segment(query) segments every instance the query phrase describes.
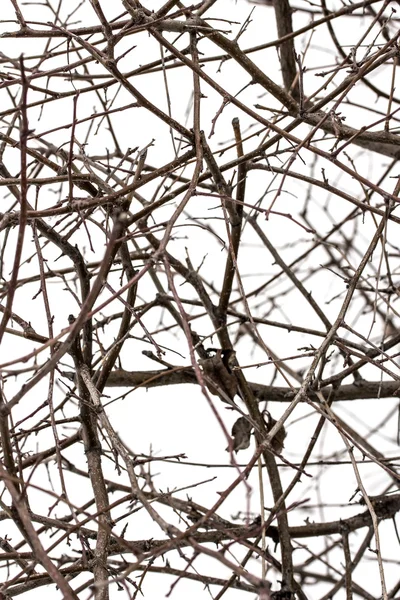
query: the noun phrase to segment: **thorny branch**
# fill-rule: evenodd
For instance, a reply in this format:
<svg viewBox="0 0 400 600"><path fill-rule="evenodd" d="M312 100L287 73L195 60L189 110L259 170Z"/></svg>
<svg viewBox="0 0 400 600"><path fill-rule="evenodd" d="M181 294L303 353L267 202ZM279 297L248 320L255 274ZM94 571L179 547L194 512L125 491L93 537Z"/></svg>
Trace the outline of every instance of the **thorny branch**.
<svg viewBox="0 0 400 600"><path fill-rule="evenodd" d="M340 593L372 600L397 597L400 586L398 553L400 390L400 280L399 213L400 99L397 93L400 36L398 2L387 0L354 2L293 0L219 1L139 0L24 3L4 0L0 11L0 72L0 297L0 599L33 594L48 585L53 597L107 600L123 589L128 598L161 596L198 595L201 589L216 599L234 597L234 589L266 600L329 599Z"/></svg>

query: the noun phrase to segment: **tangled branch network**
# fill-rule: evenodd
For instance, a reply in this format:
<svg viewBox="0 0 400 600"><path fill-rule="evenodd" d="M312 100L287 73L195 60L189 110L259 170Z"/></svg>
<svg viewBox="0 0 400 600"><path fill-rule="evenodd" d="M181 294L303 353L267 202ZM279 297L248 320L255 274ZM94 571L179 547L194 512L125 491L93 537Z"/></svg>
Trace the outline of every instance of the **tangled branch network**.
<svg viewBox="0 0 400 600"><path fill-rule="evenodd" d="M394 599L399 597L399 401L400 189L399 2L388 0L239 0L79 0L44 0L40 3L1 0L0 29L0 600L14 597L107 600L117 598L259 598L263 600Z"/></svg>

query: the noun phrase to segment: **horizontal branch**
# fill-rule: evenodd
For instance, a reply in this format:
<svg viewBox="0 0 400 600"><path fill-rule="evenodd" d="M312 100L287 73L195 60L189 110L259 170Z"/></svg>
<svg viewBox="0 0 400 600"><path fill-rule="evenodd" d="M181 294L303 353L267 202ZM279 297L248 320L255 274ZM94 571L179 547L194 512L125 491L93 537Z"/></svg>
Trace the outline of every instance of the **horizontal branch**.
<svg viewBox="0 0 400 600"><path fill-rule="evenodd" d="M341 534L343 531L352 532L371 525L371 515L368 509L351 517L323 523L309 523L302 525L289 527L290 536L297 539L337 534ZM191 533L191 537L199 543L219 543L229 540L244 540L260 536L260 525L255 522L248 525L208 530ZM111 545L110 549L112 554L130 552L137 554L149 553L166 545L170 545L170 550L190 546L190 540L182 539L173 544L173 539L149 540L123 540L117 536L111 538ZM400 509L400 493L387 496L371 496L370 499L377 517L379 521L393 518ZM32 521L55 528L72 532L78 530L90 539L96 539L98 531L66 523L65 521L31 513ZM275 525L267 528L266 535L276 541L278 533ZM1 511L0 516L0 521L10 519L9 513Z"/></svg>
<svg viewBox="0 0 400 600"><path fill-rule="evenodd" d="M139 371L133 372L122 370L116 370L111 372L105 387L144 387L149 388L180 384L198 384L196 377L192 368L188 367L178 367L173 369L166 369L147 371ZM400 397L400 381L370 381L362 380L351 384L342 385L335 390L335 401L347 401L363 399L372 399L396 397ZM257 383L248 382L258 401L292 402L293 397L300 391L298 387L291 388L282 386L270 386ZM327 400L332 391L332 387L328 386L319 390ZM321 402L315 392L309 391L309 398L315 402ZM71 372L63 373L68 379L73 380L75 375Z"/></svg>

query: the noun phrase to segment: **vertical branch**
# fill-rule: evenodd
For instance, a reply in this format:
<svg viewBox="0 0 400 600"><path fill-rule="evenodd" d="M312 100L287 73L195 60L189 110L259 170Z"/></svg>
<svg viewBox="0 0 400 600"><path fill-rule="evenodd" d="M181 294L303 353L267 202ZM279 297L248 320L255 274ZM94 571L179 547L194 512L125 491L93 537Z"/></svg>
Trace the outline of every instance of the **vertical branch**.
<svg viewBox="0 0 400 600"><path fill-rule="evenodd" d="M349 541L349 536L347 531L342 531L342 540L343 550L345 562L345 576L346 596L346 600L352 600L353 596L352 591L352 565L350 548Z"/></svg>
<svg viewBox="0 0 400 600"><path fill-rule="evenodd" d="M280 45L279 49L281 69L285 88L288 91L292 91L293 95L297 100L298 97L298 86L293 87L296 77L296 65L294 45L293 39L289 39ZM293 32L292 19L292 9L289 0L273 0L278 36L280 39Z"/></svg>
<svg viewBox="0 0 400 600"><path fill-rule="evenodd" d="M21 260L27 221L27 194L28 190L27 177L27 141L29 130L27 111L27 97L29 86L29 82L26 76L23 56L21 56L19 62L22 88L21 93L21 99L19 108L20 118L20 157L21 161L20 178L20 203L19 226L15 250L14 262L11 277L8 285L8 289L6 305L0 325L0 345L3 338L4 332L12 312L12 308Z"/></svg>
<svg viewBox="0 0 400 600"><path fill-rule="evenodd" d="M219 300L218 311L222 326L226 327L227 311L229 304L235 272L235 266L237 261L240 244L243 212L243 204L245 199L246 179L246 163L241 162L238 167L236 198L236 202L228 202L230 218L230 231L228 230L229 245L222 287ZM235 117L232 122L236 142L237 156L243 157L243 145L241 135L239 119Z"/></svg>
<svg viewBox="0 0 400 600"><path fill-rule="evenodd" d="M109 549L111 524L112 524L107 491L103 473L101 456L102 450L97 428L97 414L101 406L95 406L84 377L87 371L87 367L84 363L83 355L77 335L71 347L70 353L74 361L77 377L77 381L80 403L80 413L82 438L88 466L88 470L98 515L98 528L93 570L95 587L95 600L109 600L108 572L108 553ZM69 319L73 322L73 316Z"/></svg>

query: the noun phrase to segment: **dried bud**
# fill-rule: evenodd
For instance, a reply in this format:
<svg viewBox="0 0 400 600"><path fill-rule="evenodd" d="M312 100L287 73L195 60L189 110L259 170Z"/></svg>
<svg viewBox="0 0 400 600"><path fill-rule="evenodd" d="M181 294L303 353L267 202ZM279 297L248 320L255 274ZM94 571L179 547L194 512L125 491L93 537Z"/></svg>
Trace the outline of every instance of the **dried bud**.
<svg viewBox="0 0 400 600"><path fill-rule="evenodd" d="M235 366L236 362L236 354L234 350L230 349L225 349L221 351L221 353L222 361L228 372L231 373L233 372L233 367Z"/></svg>
<svg viewBox="0 0 400 600"><path fill-rule="evenodd" d="M217 350L215 355L209 358L200 360L199 363L203 370L205 376L207 388L212 394L217 395L224 401L224 394L232 400L238 391L238 386L236 378L231 368L232 356L234 361L234 352L220 349Z"/></svg>
<svg viewBox="0 0 400 600"><path fill-rule="evenodd" d="M233 426L231 434L233 439L233 448L236 453L240 450L248 448L250 444L250 439L253 427L249 421L246 417L239 417ZM229 452L229 447L225 449Z"/></svg>
<svg viewBox="0 0 400 600"><path fill-rule="evenodd" d="M284 441L286 437L286 431L283 424L271 441L271 445L274 450L279 454L281 454L284 447ZM277 422L271 415L269 412L265 412L267 418L266 421L267 431L269 432L274 426Z"/></svg>

